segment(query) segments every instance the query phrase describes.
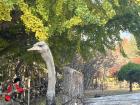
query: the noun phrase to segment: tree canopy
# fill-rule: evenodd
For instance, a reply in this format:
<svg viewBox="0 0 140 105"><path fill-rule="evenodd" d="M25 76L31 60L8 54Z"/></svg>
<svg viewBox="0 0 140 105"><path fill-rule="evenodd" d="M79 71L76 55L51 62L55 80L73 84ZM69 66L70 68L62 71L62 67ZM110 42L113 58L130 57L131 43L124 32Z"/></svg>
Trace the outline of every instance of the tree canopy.
<svg viewBox="0 0 140 105"><path fill-rule="evenodd" d="M0 27L1 25L0 32L0 43L6 43L1 45L2 51L6 48L13 43L21 45L22 46L16 46L19 52L23 51L21 55L27 55L25 49L31 44L38 40L44 40L49 43L51 49L53 53L55 60L55 64L59 65L66 64L70 61L75 53L79 53L85 58L89 58L95 51L105 52L107 48L113 49L115 45L115 42L120 40L119 31L128 30L135 35L139 46L140 41L139 40L139 10L140 4L139 0L101 0L103 1L97 0L40 0L0 0Z"/></svg>

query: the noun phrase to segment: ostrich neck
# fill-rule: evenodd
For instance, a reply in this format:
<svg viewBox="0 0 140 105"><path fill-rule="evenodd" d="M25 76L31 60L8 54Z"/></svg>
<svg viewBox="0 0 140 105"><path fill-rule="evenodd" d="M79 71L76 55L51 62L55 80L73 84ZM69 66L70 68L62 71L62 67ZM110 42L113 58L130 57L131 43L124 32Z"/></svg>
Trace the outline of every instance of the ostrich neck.
<svg viewBox="0 0 140 105"><path fill-rule="evenodd" d="M48 77L56 76L55 75L55 68L53 59L52 55L50 51L46 52L45 52L42 54L41 55L45 62L47 66L48 70Z"/></svg>
<svg viewBox="0 0 140 105"><path fill-rule="evenodd" d="M47 66L48 72L48 85L47 96L52 97L56 96L55 95L55 91L56 77L55 67L54 64L53 57L50 50L48 50L48 51L41 54L41 55L45 62Z"/></svg>

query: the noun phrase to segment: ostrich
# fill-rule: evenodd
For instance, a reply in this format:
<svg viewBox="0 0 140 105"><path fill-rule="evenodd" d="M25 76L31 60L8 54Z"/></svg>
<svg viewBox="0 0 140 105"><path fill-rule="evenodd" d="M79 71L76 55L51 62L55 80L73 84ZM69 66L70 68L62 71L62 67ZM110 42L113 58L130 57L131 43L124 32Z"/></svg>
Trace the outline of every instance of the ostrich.
<svg viewBox="0 0 140 105"><path fill-rule="evenodd" d="M34 44L32 48L28 49L28 51L36 51L40 53L47 66L48 70L48 89L46 95L46 105L56 105L55 100L55 89L56 79L56 75L54 63L53 57L50 50L48 45L43 41L39 42L36 42L38 43Z"/></svg>

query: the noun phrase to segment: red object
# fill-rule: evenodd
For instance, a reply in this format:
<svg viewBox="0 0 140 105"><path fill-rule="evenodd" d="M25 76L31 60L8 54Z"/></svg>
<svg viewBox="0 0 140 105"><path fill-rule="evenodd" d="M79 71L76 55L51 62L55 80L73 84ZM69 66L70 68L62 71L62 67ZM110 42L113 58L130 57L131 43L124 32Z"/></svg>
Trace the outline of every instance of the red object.
<svg viewBox="0 0 140 105"><path fill-rule="evenodd" d="M12 84L11 84L9 85L8 85L7 89L7 93L13 92L12 91Z"/></svg>
<svg viewBox="0 0 140 105"><path fill-rule="evenodd" d="M6 93L8 94L8 93L12 92L12 84L11 84L9 85L8 85ZM5 101L10 101L11 100L11 96L9 95L5 95Z"/></svg>
<svg viewBox="0 0 140 105"><path fill-rule="evenodd" d="M23 93L24 91L24 89L20 87L19 86L16 82L15 87L18 93Z"/></svg>
<svg viewBox="0 0 140 105"><path fill-rule="evenodd" d="M5 95L5 101L10 101L11 100L11 96L7 95Z"/></svg>
<svg viewBox="0 0 140 105"><path fill-rule="evenodd" d="M24 91L24 89L18 86L20 85L16 83L15 82L14 86L17 92L19 93L23 93ZM7 93L7 94L12 92L12 84L11 84L9 85L8 85L6 93ZM11 100L11 96L9 95L5 95L5 101L10 101Z"/></svg>

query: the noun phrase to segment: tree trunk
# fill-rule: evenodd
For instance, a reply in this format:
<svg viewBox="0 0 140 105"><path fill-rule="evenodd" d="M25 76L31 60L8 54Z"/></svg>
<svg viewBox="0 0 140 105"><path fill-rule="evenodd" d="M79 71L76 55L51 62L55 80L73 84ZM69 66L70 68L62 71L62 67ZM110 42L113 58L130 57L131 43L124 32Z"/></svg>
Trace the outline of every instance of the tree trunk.
<svg viewBox="0 0 140 105"><path fill-rule="evenodd" d="M132 82L130 80L129 89L130 89L129 92L132 92Z"/></svg>

